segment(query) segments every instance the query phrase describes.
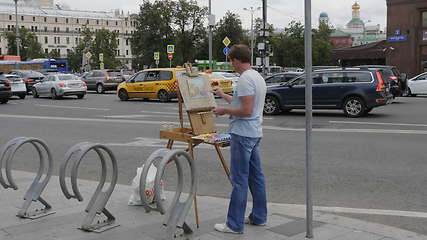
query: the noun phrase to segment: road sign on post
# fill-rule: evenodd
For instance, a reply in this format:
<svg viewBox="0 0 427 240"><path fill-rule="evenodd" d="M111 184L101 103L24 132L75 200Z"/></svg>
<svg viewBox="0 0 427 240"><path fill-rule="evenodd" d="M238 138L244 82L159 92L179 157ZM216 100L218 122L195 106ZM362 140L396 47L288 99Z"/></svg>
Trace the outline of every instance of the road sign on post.
<svg viewBox="0 0 427 240"><path fill-rule="evenodd" d="M104 62L103 59L104 61L103 54L104 53L99 53L99 55L100 69L103 70L104 68Z"/></svg>
<svg viewBox="0 0 427 240"><path fill-rule="evenodd" d="M86 52L88 53L85 53L85 56L88 58L92 57L92 54L90 52Z"/></svg>
<svg viewBox="0 0 427 240"><path fill-rule="evenodd" d="M168 58L170 62L170 69L171 67L171 62L173 58L173 54L172 53L168 53Z"/></svg>
<svg viewBox="0 0 427 240"><path fill-rule="evenodd" d="M174 45L167 45L167 53L169 54L173 54L174 52Z"/></svg>
<svg viewBox="0 0 427 240"><path fill-rule="evenodd" d="M223 52L226 57L226 63L228 60L228 56L229 48L227 47L226 46L223 50Z"/></svg>
<svg viewBox="0 0 427 240"><path fill-rule="evenodd" d="M222 42L223 42L223 43L227 48L231 42L231 40L227 37L225 37Z"/></svg>
<svg viewBox="0 0 427 240"><path fill-rule="evenodd" d="M154 52L154 60L159 60L160 58L160 52Z"/></svg>

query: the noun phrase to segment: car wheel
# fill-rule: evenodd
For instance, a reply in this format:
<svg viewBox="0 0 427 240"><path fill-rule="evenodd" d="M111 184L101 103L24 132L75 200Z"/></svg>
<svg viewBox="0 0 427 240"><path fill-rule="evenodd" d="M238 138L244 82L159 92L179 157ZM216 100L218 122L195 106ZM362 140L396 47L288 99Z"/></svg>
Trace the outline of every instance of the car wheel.
<svg viewBox="0 0 427 240"><path fill-rule="evenodd" d="M412 94L412 93L409 87L408 88L408 96L415 97L416 95L417 94Z"/></svg>
<svg viewBox="0 0 427 240"><path fill-rule="evenodd" d="M104 88L102 84L97 84L96 87L96 92L99 94L101 94L105 92Z"/></svg>
<svg viewBox="0 0 427 240"><path fill-rule="evenodd" d="M27 94L20 94L19 97L21 99L25 99L26 95Z"/></svg>
<svg viewBox="0 0 427 240"><path fill-rule="evenodd" d="M7 103L9 101L10 100L6 98L4 99L0 99L0 103L3 104Z"/></svg>
<svg viewBox="0 0 427 240"><path fill-rule="evenodd" d="M55 89L51 89L51 98L54 99L58 99L59 98Z"/></svg>
<svg viewBox="0 0 427 240"><path fill-rule="evenodd" d="M373 110L373 107L368 107L367 109L366 107L365 114L367 114Z"/></svg>
<svg viewBox="0 0 427 240"><path fill-rule="evenodd" d="M281 108L279 102L277 98L273 96L266 96L265 101L263 112L268 115L273 115L277 114L281 112Z"/></svg>
<svg viewBox="0 0 427 240"><path fill-rule="evenodd" d="M81 95L77 95L78 100L79 99L83 99L85 95L86 94L79 94Z"/></svg>
<svg viewBox="0 0 427 240"><path fill-rule="evenodd" d="M343 108L344 114L348 117L353 117L351 118L359 117L365 115L366 111L366 107L364 101L359 97L349 97L344 101Z"/></svg>
<svg viewBox="0 0 427 240"><path fill-rule="evenodd" d="M39 96L36 89L34 88L33 87L32 92L33 98L39 98Z"/></svg>
<svg viewBox="0 0 427 240"><path fill-rule="evenodd" d="M121 101L127 101L129 98L127 91L124 89L120 89L118 93L118 96Z"/></svg>
<svg viewBox="0 0 427 240"><path fill-rule="evenodd" d="M170 97L167 91L163 90L160 90L158 93L158 98L160 101L161 102L168 102L170 99Z"/></svg>

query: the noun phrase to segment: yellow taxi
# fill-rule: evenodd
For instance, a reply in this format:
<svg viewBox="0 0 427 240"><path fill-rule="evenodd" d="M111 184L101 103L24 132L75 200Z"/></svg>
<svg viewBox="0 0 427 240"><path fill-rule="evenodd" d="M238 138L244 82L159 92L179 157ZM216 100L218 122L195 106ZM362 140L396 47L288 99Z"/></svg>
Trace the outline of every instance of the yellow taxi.
<svg viewBox="0 0 427 240"><path fill-rule="evenodd" d="M117 94L121 101L125 101L129 99L134 98L158 99L162 102L166 102L172 99L178 97L176 92L177 88L176 81L177 71L185 71L185 68L157 68L155 69L146 69L134 74L131 78L126 81L121 83L117 88Z"/></svg>
<svg viewBox="0 0 427 240"><path fill-rule="evenodd" d="M163 68L147 69L140 71L124 82L120 83L117 88L117 94L120 100L126 101L132 98L158 99L162 102L167 102L177 97L177 85L176 80L178 75L186 72L185 68L176 67L178 68ZM222 88L225 93L231 93L233 90L232 81L214 73L201 73L207 75L211 82L211 85L214 89L219 87Z"/></svg>

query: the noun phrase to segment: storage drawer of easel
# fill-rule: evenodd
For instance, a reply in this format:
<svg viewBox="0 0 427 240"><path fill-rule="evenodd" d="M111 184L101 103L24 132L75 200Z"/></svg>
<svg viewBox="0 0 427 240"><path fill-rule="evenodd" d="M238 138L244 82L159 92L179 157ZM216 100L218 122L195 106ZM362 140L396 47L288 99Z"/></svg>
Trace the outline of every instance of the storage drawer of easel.
<svg viewBox="0 0 427 240"><path fill-rule="evenodd" d="M189 118L191 126L193 130L193 134L196 135L215 132L216 130L213 113L210 111L208 112L196 112L188 113Z"/></svg>

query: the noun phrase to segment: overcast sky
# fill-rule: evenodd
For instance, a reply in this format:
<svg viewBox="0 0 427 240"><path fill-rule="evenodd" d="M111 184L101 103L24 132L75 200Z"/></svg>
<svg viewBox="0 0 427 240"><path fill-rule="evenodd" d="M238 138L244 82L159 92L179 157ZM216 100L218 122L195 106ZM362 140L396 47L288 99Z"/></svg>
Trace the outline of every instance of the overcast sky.
<svg viewBox="0 0 427 240"><path fill-rule="evenodd" d="M303 22L304 18L304 0L267 0L268 9L267 14L268 22L273 24L277 28L285 28L291 20L298 20ZM312 18L313 26L317 26L319 14L322 12L328 13L332 26L344 26L351 18L352 9L351 8L355 1L353 0L312 0ZM134 13L139 12L139 4L143 1L133 0L56 0L69 5L72 9L87 10L105 10L120 9ZM245 7L262 7L262 0L211 0L212 8L212 12L216 17L217 22L224 15L227 10L240 15L244 28L250 29L250 13L242 9ZM386 24L386 0L357 0L361 7L361 19L366 22L370 21L367 25L373 25L380 24L383 30ZM197 0L200 6L208 6L210 0ZM262 11L257 11L254 17L262 17Z"/></svg>

